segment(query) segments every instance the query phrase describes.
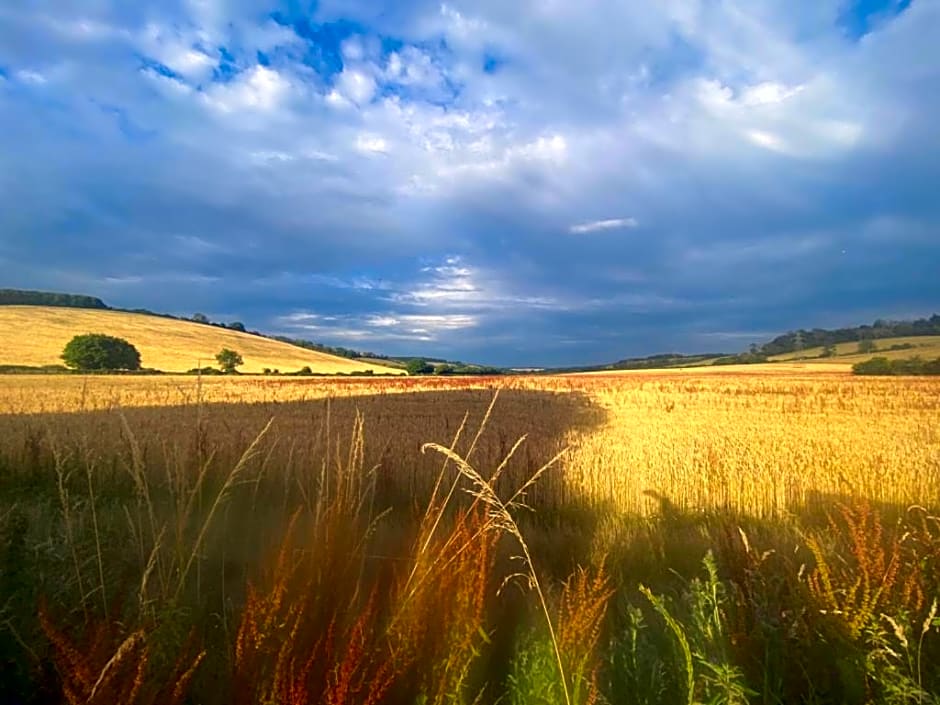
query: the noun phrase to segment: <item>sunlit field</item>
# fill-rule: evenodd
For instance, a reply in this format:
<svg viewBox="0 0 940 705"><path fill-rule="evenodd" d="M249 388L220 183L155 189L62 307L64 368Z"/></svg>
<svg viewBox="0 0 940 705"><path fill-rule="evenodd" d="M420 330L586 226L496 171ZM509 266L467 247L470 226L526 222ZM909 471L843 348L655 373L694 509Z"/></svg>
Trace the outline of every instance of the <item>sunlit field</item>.
<svg viewBox="0 0 940 705"><path fill-rule="evenodd" d="M8 376L0 385L0 701L92 703L643 703L936 702L940 689L940 379L861 378L833 369L773 366L716 373L654 372L536 377L357 379L218 377Z"/></svg>
<svg viewBox="0 0 940 705"><path fill-rule="evenodd" d="M140 352L143 368L182 372L198 367L215 365L215 355L223 348L232 348L242 355L244 362L240 367L242 372L260 373L266 368L286 373L309 367L313 372L328 374L347 373L401 374L399 370L372 362L352 360L301 348L272 339L218 327L156 316L119 311L41 306L0 306L0 329L5 332L0 338L0 363L34 366L60 365L63 348L73 336L94 332L125 338Z"/></svg>

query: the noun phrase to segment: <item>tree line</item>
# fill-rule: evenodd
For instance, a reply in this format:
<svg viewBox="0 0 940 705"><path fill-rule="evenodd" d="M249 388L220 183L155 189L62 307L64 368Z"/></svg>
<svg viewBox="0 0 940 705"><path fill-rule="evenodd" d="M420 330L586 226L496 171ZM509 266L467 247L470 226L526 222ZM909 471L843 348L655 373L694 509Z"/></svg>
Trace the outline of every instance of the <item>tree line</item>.
<svg viewBox="0 0 940 705"><path fill-rule="evenodd" d="M63 307L95 309L110 309L100 298L84 295L13 289L0 289L0 305L29 305Z"/></svg>
<svg viewBox="0 0 940 705"><path fill-rule="evenodd" d="M935 314L928 318L922 318L910 321L894 321L878 319L871 324L830 330L817 328L809 330L803 329L788 332L759 347L756 352L765 356L769 356L795 352L810 348L821 347L825 348L841 343L883 339L884 338L940 335L940 315Z"/></svg>
<svg viewBox="0 0 940 705"><path fill-rule="evenodd" d="M856 375L881 376L940 376L940 358L932 360L925 360L918 357L903 359L890 359L880 356L853 365L852 372Z"/></svg>

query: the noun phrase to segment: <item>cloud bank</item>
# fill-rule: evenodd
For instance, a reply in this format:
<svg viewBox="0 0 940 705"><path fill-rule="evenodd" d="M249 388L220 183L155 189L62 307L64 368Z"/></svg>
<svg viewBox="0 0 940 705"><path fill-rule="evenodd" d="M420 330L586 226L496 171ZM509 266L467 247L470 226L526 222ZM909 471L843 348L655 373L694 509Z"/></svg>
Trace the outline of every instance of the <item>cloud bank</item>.
<svg viewBox="0 0 940 705"><path fill-rule="evenodd" d="M281 4L256 0L87 1L67 4L13 0L0 7L0 277L3 285L90 293L120 305L243 320L260 329L391 353L416 353L517 365L594 362L669 350L736 350L786 328L849 324L873 318L925 314L940 309L940 134L933 123L940 112L940 4L937 0L793 3L687 0L649 4L479 1L374 3L357 0Z"/></svg>

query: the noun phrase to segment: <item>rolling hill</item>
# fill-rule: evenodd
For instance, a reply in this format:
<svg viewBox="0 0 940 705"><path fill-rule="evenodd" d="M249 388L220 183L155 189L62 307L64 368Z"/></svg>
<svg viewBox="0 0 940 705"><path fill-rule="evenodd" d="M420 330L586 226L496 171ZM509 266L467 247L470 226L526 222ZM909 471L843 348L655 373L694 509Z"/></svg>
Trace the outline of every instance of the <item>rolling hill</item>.
<svg viewBox="0 0 940 705"><path fill-rule="evenodd" d="M782 362L799 361L813 364L838 362L852 364L876 357L884 357L890 359L904 359L917 356L927 359L934 359L940 357L940 336L904 336L900 337L883 338L873 341L875 348L872 352L862 353L858 352L858 342L847 342L834 345L835 355L831 357L823 357L824 348L820 347L809 348L798 352L791 352L772 356L768 359L773 362Z"/></svg>
<svg viewBox="0 0 940 705"><path fill-rule="evenodd" d="M302 348L267 338L222 328L155 316L107 310L24 305L7 305L0 308L0 364L38 366L61 364L60 355L66 343L75 335L87 333L102 333L126 339L140 351L143 366L168 372L183 372L199 366L215 366L215 355L223 348L235 349L244 359L240 372L259 373L268 368L290 373L307 366L315 373L334 374L364 372L401 374L402 370L374 363L344 358Z"/></svg>

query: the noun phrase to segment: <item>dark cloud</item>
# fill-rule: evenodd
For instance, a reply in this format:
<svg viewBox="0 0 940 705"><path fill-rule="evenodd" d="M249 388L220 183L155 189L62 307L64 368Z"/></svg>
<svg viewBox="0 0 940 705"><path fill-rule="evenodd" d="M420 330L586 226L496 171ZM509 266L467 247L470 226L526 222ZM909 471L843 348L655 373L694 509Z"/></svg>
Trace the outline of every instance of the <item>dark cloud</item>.
<svg viewBox="0 0 940 705"><path fill-rule="evenodd" d="M429 354L507 364L596 362L658 351L737 350L785 329L933 312L940 301L940 137L933 122L940 111L940 4L931 0L902 3L825 0L794 13L792 3L682 0L652 6L607 2L589 12L576 3L469 1L379 4L349 0L275 5L257 0L39 3L17 0L0 7L0 272L4 285L81 291L124 305L241 319L253 327L384 352Z"/></svg>

